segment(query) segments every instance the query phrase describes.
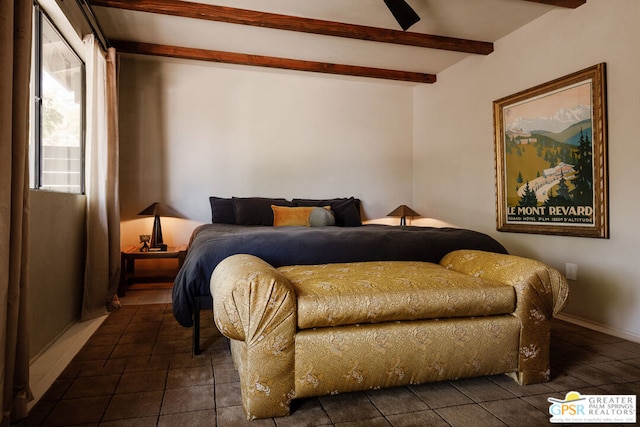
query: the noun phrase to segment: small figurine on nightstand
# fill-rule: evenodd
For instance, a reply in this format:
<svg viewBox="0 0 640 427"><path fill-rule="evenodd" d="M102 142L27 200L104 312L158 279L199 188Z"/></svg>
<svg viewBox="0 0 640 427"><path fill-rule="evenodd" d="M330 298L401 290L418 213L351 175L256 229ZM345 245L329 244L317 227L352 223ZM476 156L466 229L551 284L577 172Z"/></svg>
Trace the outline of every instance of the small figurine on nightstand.
<svg viewBox="0 0 640 427"><path fill-rule="evenodd" d="M143 245L140 249L141 252L148 252L149 250L149 246L148 242L150 241L151 237L150 235L140 235L140 242L144 244Z"/></svg>

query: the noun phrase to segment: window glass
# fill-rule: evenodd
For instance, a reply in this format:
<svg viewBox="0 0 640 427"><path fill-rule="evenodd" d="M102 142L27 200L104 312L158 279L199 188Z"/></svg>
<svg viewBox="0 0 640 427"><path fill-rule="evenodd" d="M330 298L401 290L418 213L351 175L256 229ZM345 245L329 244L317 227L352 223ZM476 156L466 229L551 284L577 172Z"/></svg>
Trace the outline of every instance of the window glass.
<svg viewBox="0 0 640 427"><path fill-rule="evenodd" d="M34 88L36 101L34 139L34 162L33 187L60 192L83 193L84 126L83 122L84 102L84 64L49 21L41 12L36 19L35 53Z"/></svg>

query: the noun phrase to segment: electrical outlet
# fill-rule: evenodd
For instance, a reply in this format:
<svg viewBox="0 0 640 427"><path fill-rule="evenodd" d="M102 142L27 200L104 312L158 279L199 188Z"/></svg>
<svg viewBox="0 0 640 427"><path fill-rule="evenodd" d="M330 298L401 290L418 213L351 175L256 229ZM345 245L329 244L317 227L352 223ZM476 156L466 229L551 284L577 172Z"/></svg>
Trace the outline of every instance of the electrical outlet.
<svg viewBox="0 0 640 427"><path fill-rule="evenodd" d="M577 280L578 271L578 267L577 264L573 263L566 263L565 266L565 275L568 280Z"/></svg>

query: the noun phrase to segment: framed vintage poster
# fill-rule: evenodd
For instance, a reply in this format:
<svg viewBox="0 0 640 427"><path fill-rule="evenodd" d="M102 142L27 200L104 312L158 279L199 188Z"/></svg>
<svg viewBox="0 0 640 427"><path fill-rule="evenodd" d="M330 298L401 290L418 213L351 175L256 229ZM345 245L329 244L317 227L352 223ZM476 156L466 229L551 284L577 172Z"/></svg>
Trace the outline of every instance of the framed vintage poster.
<svg viewBox="0 0 640 427"><path fill-rule="evenodd" d="M494 101L495 146L497 191L497 229L500 231L608 238L607 137L605 63L597 65L501 99Z"/></svg>

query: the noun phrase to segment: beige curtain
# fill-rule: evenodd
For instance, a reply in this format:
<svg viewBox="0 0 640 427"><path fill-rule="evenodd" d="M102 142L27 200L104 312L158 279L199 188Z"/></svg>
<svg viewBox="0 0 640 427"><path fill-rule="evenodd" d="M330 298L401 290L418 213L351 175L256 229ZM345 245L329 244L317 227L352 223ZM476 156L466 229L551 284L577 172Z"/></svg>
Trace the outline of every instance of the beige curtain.
<svg viewBox="0 0 640 427"><path fill-rule="evenodd" d="M0 395L2 406L2 426L9 426L11 421L26 416L27 411L26 404L32 398L28 383L29 377L29 330L27 316L29 186L28 154L29 150L29 105L30 93L29 86L31 55L32 0L1 0L0 6L0 214Z"/></svg>
<svg viewBox="0 0 640 427"><path fill-rule="evenodd" d="M119 307L117 295L120 273L120 228L118 184L118 133L117 110L116 57L114 48L107 49L106 57L93 35L87 35L84 40L86 50L87 102L86 145L85 161L87 209L86 225L87 237L87 248L85 268L85 282L81 320L87 320L105 314L108 310Z"/></svg>

